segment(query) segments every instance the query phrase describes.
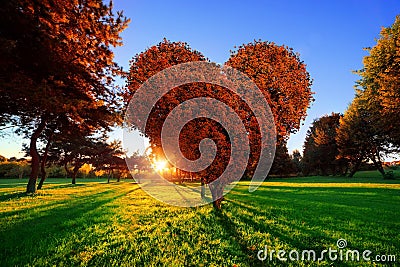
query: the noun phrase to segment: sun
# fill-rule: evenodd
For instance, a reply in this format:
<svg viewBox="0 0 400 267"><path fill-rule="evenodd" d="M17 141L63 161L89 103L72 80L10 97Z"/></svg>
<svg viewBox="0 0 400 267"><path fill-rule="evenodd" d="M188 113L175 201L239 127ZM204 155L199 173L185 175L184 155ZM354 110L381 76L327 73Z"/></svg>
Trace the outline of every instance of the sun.
<svg viewBox="0 0 400 267"><path fill-rule="evenodd" d="M167 162L163 160L158 160L160 161L155 161L153 164L155 170L157 171L161 171L165 169L167 165Z"/></svg>

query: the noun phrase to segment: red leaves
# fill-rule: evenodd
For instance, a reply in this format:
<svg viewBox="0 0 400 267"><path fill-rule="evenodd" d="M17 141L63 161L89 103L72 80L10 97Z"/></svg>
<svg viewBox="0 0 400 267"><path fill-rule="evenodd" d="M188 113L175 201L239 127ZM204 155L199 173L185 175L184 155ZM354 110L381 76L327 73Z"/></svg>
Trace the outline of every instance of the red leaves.
<svg viewBox="0 0 400 267"><path fill-rule="evenodd" d="M274 114L278 135L282 138L287 138L289 134L294 132L299 129L301 120L305 119L307 109L313 99L311 89L312 81L304 63L300 59L297 53L294 53L292 49L284 46L278 46L271 42L267 42L255 41L256 42L240 46L237 50L231 53L231 57L226 64L239 70L248 75L257 85L264 94Z"/></svg>
<svg viewBox="0 0 400 267"><path fill-rule="evenodd" d="M257 43L241 46L228 60L227 65L238 69L248 75L258 86L271 106L281 137L285 137L299 127L300 120L305 118L307 108L312 98L311 85L311 80L303 64L295 53L285 47L277 46L272 43L255 42ZM270 131L266 129L260 129L255 116L246 103L237 95L230 90L213 84L201 83L190 83L172 89L159 100L153 109L146 125L145 134L149 139L158 158L163 157L161 146L161 132L164 122L172 110L189 99L204 97L216 99L231 108L239 117L246 130L251 149L247 169L250 173L254 169L260 155L260 141L261 131ZM198 118L186 124L182 129L179 140L180 150L187 159L195 160L200 157L199 143L204 139L212 139L217 148L216 158L208 168L198 173L205 181L210 182L219 177L227 165L231 156L231 141L228 135L220 124L199 114ZM157 73L169 67L183 63L197 61L206 61L205 57L198 52L193 50L185 43L180 42L172 43L164 39L161 43L132 58L128 82L129 94L125 95L125 101L129 102L132 96L144 82ZM230 111L218 106L206 106L208 114L220 114L227 119ZM136 103L135 109L140 111L143 107L140 103ZM152 98L150 91L148 98ZM230 181L222 181L226 183Z"/></svg>

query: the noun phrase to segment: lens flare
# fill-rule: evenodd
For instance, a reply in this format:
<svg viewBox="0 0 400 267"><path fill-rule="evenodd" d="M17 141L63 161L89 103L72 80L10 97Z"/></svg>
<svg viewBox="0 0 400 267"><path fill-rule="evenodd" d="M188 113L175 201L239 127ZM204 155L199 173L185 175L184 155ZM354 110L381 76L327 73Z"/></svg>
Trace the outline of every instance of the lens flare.
<svg viewBox="0 0 400 267"><path fill-rule="evenodd" d="M162 171L166 169L167 167L167 162L164 160L157 160L159 161L155 161L153 164L154 169L157 171Z"/></svg>

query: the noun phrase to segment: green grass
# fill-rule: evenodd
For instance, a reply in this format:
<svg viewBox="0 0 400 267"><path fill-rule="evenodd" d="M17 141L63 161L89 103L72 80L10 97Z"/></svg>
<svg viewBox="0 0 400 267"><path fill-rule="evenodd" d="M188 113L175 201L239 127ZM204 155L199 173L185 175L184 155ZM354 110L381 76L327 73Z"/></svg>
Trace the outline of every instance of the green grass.
<svg viewBox="0 0 400 267"><path fill-rule="evenodd" d="M226 196L222 213L215 212L210 205L194 208L181 208L168 206L150 197L131 181L107 183L103 180L80 180L78 185L69 185L69 179L49 179L43 190L32 196L23 195L26 180L0 180L0 266L199 266L269 266L273 265L310 266L373 266L367 262L300 262L258 261L256 252L266 245L271 249L299 250L310 249L320 251L329 247L336 248L336 241L340 238L347 239L349 249L370 250L377 254L395 254L398 262L400 245L400 180L385 181L375 176L365 173L354 178L321 177L274 179L266 182L254 193L248 193L248 182L242 182Z"/></svg>

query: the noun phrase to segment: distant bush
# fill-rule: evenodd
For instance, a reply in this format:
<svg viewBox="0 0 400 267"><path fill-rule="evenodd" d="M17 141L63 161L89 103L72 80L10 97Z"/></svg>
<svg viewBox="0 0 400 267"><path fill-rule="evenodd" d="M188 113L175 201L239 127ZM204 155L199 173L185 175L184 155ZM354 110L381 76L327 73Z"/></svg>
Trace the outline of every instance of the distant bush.
<svg viewBox="0 0 400 267"><path fill-rule="evenodd" d="M0 165L0 178L21 178L26 177L28 176L30 172L30 168L29 164L25 161L19 161L21 162L13 161L11 162L1 162Z"/></svg>
<svg viewBox="0 0 400 267"><path fill-rule="evenodd" d="M388 168L392 170L396 170L400 167L397 165L389 165Z"/></svg>
<svg viewBox="0 0 400 267"><path fill-rule="evenodd" d="M372 163L366 163L364 162L360 165L359 170L360 171L372 171L376 170L376 166Z"/></svg>
<svg viewBox="0 0 400 267"><path fill-rule="evenodd" d="M395 177L394 176L394 172L392 171L387 171L384 176L384 179L394 179Z"/></svg>

